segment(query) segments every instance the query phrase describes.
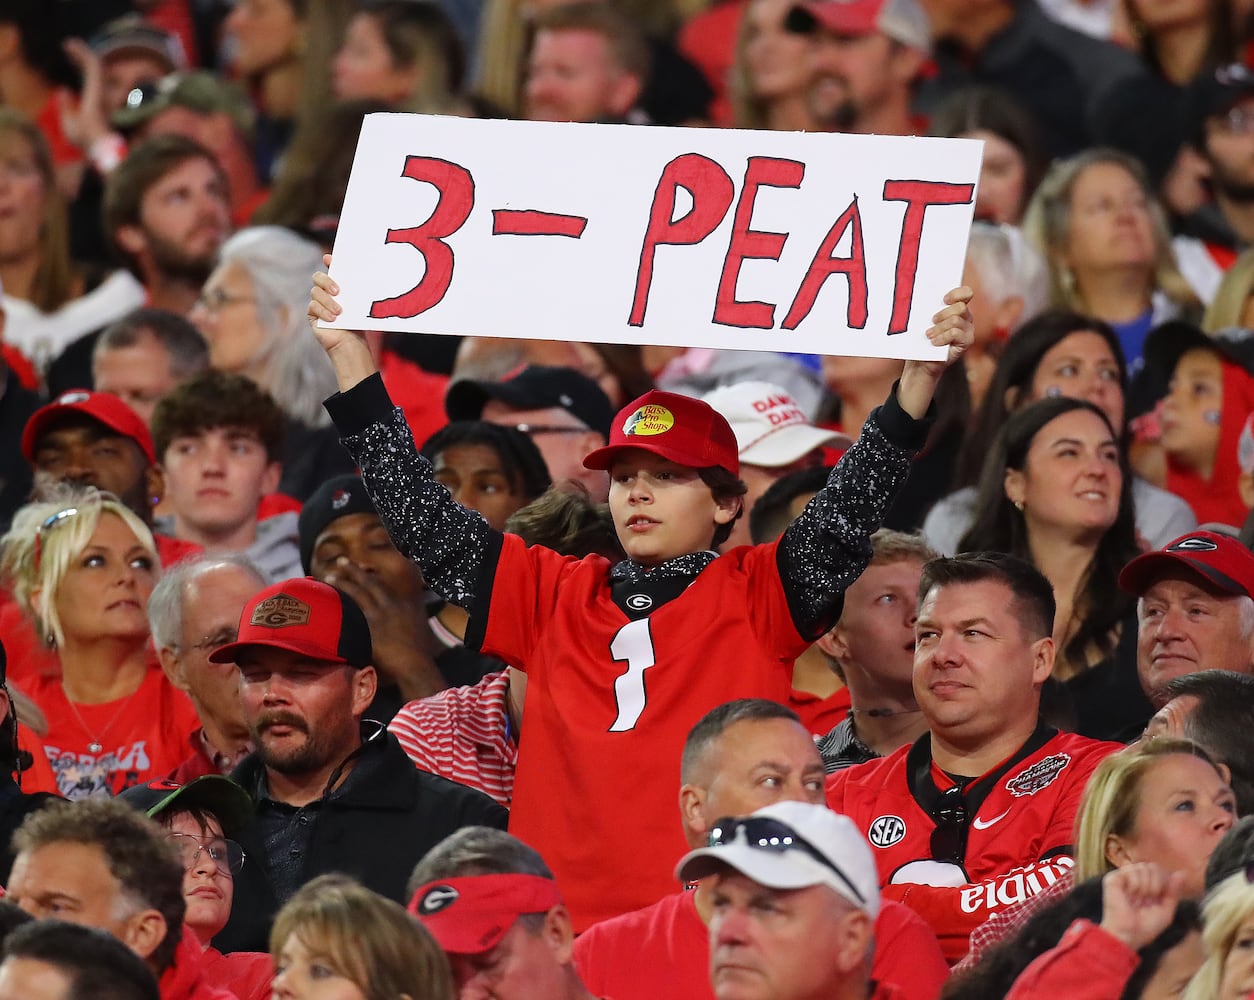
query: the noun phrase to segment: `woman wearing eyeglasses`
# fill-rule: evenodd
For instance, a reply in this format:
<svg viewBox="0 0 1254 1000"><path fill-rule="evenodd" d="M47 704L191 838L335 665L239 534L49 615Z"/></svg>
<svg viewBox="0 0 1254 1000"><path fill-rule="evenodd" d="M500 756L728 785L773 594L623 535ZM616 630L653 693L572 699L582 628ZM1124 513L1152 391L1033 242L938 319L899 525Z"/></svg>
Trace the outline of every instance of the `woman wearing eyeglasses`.
<svg viewBox="0 0 1254 1000"><path fill-rule="evenodd" d="M248 795L229 778L210 774L182 785L160 780L126 790L120 797L165 827L184 864L183 892L186 903L185 934L191 933L205 952L201 966L208 981L227 989L240 1000L269 1000L272 971L270 955L258 952L240 952L224 955L211 947L211 941L227 924L233 903L234 877L248 860L239 844L229 837L250 821L253 809Z"/></svg>
<svg viewBox="0 0 1254 1000"><path fill-rule="evenodd" d="M72 799L116 794L125 788L168 773L187 756L190 736L200 725L190 700L170 683L152 653L146 604L160 569L151 533L138 517L112 495L82 488L59 490L52 499L33 502L17 511L10 531L0 541L0 574L45 644L56 653L61 676L40 676L28 692L47 716L48 731L43 741L62 796Z"/></svg>
<svg viewBox="0 0 1254 1000"><path fill-rule="evenodd" d="M321 265L321 247L281 226L253 226L237 232L221 248L219 260L188 317L207 341L212 369L245 376L270 393L284 410L287 419L282 459L283 473L278 491L303 501L328 478L353 471L353 464L331 426L321 401L336 391L337 384L330 364L305 320L303 311L308 295L308 274Z"/></svg>

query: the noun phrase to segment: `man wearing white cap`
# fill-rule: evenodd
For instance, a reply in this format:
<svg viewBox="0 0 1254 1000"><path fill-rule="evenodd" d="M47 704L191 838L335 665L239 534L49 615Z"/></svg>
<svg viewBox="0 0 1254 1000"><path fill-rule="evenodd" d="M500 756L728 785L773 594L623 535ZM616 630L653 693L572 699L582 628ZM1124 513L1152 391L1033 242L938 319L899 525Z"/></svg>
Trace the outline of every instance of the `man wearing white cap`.
<svg viewBox="0 0 1254 1000"><path fill-rule="evenodd" d="M676 875L683 880L709 879L712 883L713 916L710 922L711 981L717 1000L806 1000L817 996L830 1000L885 1000L896 993L892 987L877 988L868 980L874 923L880 902L871 850L853 822L821 805L788 801L767 806L744 818L724 818L712 827L708 846L691 852L680 861Z"/></svg>
<svg viewBox="0 0 1254 1000"><path fill-rule="evenodd" d="M740 463L740 477L748 488L744 501L745 512L752 510L754 504L773 483L791 471L823 465L821 449L826 446L848 447L851 442L845 435L815 427L809 420L805 412L785 388L762 381L747 381L717 389L705 396L705 401L728 421L736 438ZM751 543L748 517L742 517L735 524L729 538L722 547L723 551Z"/></svg>

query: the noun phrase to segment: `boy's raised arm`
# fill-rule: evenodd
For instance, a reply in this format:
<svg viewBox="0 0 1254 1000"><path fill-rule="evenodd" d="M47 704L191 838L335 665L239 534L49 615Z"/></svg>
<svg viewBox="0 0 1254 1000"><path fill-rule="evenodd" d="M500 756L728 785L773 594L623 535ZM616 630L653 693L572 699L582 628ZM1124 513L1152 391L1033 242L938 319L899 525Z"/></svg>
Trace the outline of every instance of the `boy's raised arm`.
<svg viewBox="0 0 1254 1000"><path fill-rule="evenodd" d="M327 353L334 367L341 392L349 390L378 370L377 366L361 332L319 327L316 322L332 323L341 314L342 308L334 297L340 293L339 287L326 272L317 272L313 277L313 287L307 312L314 334ZM331 259L329 254L323 257L324 264L329 267Z"/></svg>
<svg viewBox="0 0 1254 1000"><path fill-rule="evenodd" d="M937 383L947 367L957 361L973 340L973 326L968 306L972 290L963 286L945 295L946 307L936 314L927 335L933 344L949 348L945 360L933 362L907 361L893 395L871 415L858 438L832 472L824 486L785 533L779 548L779 571L798 632L814 639L834 625L841 612L844 591L863 571L871 556L870 535L881 526L885 515L907 479L913 458L925 441L929 423L926 418Z"/></svg>
<svg viewBox="0 0 1254 1000"><path fill-rule="evenodd" d="M393 406L363 335L357 332L315 327L314 332L333 362L341 390L326 403L343 442L360 469L367 490L397 549L420 567L429 586L446 599L474 614L477 585L486 577L485 568L499 549L499 539L480 514L466 509L454 501L448 490L434 480L430 463L417 451L409 428L400 410ZM307 315L313 321L333 322L342 310L333 297L340 291L328 275L320 271L316 276Z"/></svg>

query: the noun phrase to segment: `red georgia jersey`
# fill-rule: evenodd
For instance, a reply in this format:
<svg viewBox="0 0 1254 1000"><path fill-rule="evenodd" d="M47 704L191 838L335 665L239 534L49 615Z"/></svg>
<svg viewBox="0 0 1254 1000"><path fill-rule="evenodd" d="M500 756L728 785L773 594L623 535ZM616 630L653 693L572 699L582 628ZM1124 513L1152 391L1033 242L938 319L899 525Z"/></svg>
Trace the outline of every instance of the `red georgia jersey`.
<svg viewBox="0 0 1254 1000"><path fill-rule="evenodd" d="M873 847L884 898L899 900L916 909L934 928L947 958L953 963L966 954L970 932L998 909L1040 892L1072 867L1073 827L1083 790L1098 762L1121 746L1057 731L1042 725L1016 754L989 774L968 784L963 796L968 820L964 863L932 860L930 840L936 825L931 814L944 788L952 784L932 762L928 735L888 757L830 775L826 794L832 809L852 817Z"/></svg>
<svg viewBox="0 0 1254 1000"><path fill-rule="evenodd" d="M665 597L643 584L637 592L617 595L630 614L613 601L608 562L600 557L572 559L506 534L495 570L480 648L527 672L529 689L521 729L510 831L540 851L553 869L579 930L597 921L645 906L676 890L674 863L686 851L678 808L680 757L689 729L709 710L734 698L757 697L788 703L793 661L808 645L793 623L776 565L776 544L738 548L715 559L694 578L671 579L678 589Z"/></svg>

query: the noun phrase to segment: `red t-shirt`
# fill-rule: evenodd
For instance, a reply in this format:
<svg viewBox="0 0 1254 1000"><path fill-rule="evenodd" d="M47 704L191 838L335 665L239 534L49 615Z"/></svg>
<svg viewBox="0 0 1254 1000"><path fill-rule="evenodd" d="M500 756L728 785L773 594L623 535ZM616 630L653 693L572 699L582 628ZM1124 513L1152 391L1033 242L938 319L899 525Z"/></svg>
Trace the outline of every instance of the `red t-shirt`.
<svg viewBox="0 0 1254 1000"><path fill-rule="evenodd" d="M929 813L942 791L953 784L932 762L928 735L887 757L830 775L826 791L830 808L851 817L872 845L884 897L904 902L921 914L937 934L947 959L953 963L966 954L970 932L997 910L1045 889L1073 867L1072 848L1074 821L1084 787L1100 760L1121 747L1041 726L1015 755L970 786L965 796L969 819L964 865L931 859L930 837L937 824Z"/></svg>
<svg viewBox="0 0 1254 1000"><path fill-rule="evenodd" d="M656 1000L660 997L683 997L687 1000L714 1000L709 978L708 930L696 910L694 892L674 893L649 907L596 924L576 939L574 955L582 980L591 992L619 1000ZM917 914L902 904L885 901L875 923L875 951L871 977L880 982L893 981L897 995L905 1000L935 1000L949 972L934 934Z"/></svg>
<svg viewBox="0 0 1254 1000"><path fill-rule="evenodd" d="M673 865L686 849L675 815L679 789L679 760L689 730L708 710L736 698L757 697L788 703L793 661L810 643L796 631L776 565L776 544L738 548L713 560L678 596L659 604L645 592L623 597L645 617L629 618L611 598L608 561L600 557L566 558L540 546L528 548L519 537L505 534L484 625L472 618L471 629L484 628L482 651L527 671L529 688L519 750L510 831L543 854L563 888L577 930L656 901L674 890Z"/></svg>
<svg viewBox="0 0 1254 1000"><path fill-rule="evenodd" d="M32 694L48 718L49 729L44 741L46 753L56 775L60 794L74 800L97 794L115 794L131 786L165 776L186 757L188 735L201 725L189 697L174 688L160 667L151 666L139 688L128 697L97 705L71 705L58 679L43 680ZM96 740L104 748L94 752L89 747Z"/></svg>

